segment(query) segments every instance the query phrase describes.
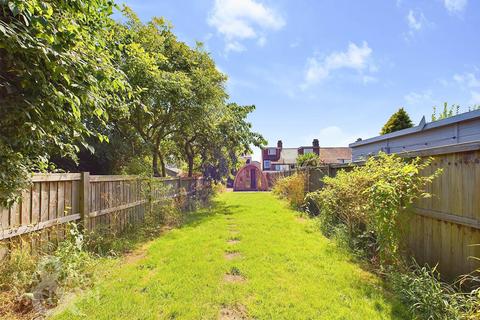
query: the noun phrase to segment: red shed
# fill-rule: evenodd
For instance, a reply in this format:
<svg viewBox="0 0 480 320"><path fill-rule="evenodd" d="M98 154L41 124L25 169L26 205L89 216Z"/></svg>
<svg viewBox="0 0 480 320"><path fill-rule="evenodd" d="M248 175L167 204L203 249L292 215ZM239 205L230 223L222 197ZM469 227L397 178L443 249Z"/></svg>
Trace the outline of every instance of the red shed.
<svg viewBox="0 0 480 320"><path fill-rule="evenodd" d="M233 187L234 191L264 191L268 190L268 185L267 180L265 176L260 168L260 163L256 162L253 162L246 165L239 170L235 177L234 183Z"/></svg>

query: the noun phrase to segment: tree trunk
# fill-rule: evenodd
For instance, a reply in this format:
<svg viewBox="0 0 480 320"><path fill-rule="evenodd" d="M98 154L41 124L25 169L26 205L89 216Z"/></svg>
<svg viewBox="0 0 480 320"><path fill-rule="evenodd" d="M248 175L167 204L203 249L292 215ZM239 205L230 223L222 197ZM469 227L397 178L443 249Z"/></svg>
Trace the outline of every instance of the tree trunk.
<svg viewBox="0 0 480 320"><path fill-rule="evenodd" d="M159 177L160 175L158 165L158 152L154 151L152 153L153 159L152 157L152 162L153 176L155 177Z"/></svg>
<svg viewBox="0 0 480 320"><path fill-rule="evenodd" d="M187 142L184 147L187 160L188 170L188 177L192 177L193 175L194 156L194 153L190 144Z"/></svg>
<svg viewBox="0 0 480 320"><path fill-rule="evenodd" d="M193 175L193 169L194 161L193 156L188 156L188 177L192 177Z"/></svg>
<svg viewBox="0 0 480 320"><path fill-rule="evenodd" d="M166 167L165 162L163 156L160 152L158 152L158 156L160 160L160 165L162 176L162 177L166 177Z"/></svg>

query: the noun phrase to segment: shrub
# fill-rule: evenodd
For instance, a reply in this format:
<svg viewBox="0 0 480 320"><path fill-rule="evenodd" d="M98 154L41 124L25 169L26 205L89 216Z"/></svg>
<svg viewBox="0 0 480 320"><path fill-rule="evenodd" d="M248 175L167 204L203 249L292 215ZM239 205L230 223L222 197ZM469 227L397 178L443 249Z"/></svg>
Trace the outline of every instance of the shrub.
<svg viewBox="0 0 480 320"><path fill-rule="evenodd" d="M306 190L305 186L306 184L306 175L303 173L296 173L291 176L279 179L275 182L272 192L276 195L287 200L293 208L299 208L303 207Z"/></svg>
<svg viewBox="0 0 480 320"><path fill-rule="evenodd" d="M431 175L421 175L421 171L430 165L431 160L423 161L419 158L405 160L395 155L387 155L382 153L375 157L370 158L364 166L358 166L349 171L340 171L336 177L328 177L324 178L325 187L321 190L308 194L307 199L316 205L324 223L331 226L323 226L323 230L331 229L340 224L344 224L353 240L352 244L364 246L361 248L354 248L367 252L375 259L378 251L381 263L393 263L397 262L400 245L400 237L406 216L406 208L417 198L431 196L423 190L441 172L439 171Z"/></svg>
<svg viewBox="0 0 480 320"><path fill-rule="evenodd" d="M318 156L314 153L307 153L302 155L301 155L297 158L296 162L298 167L316 167L322 165L323 163L319 156Z"/></svg>

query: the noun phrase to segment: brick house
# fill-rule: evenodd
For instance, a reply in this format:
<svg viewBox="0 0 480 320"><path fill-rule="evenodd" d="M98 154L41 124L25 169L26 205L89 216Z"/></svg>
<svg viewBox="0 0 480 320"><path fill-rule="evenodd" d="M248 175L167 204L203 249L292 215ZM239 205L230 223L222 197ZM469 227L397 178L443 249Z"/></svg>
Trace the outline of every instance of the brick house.
<svg viewBox="0 0 480 320"><path fill-rule="evenodd" d="M296 148L284 148L281 140L278 141L276 147L268 147L262 148L262 167L264 171L281 171L293 169L296 167L297 156L309 153L314 153L319 156L322 161L326 164L335 163L346 163L351 162L352 153L350 147L320 147L318 139L314 139L311 146L303 146Z"/></svg>

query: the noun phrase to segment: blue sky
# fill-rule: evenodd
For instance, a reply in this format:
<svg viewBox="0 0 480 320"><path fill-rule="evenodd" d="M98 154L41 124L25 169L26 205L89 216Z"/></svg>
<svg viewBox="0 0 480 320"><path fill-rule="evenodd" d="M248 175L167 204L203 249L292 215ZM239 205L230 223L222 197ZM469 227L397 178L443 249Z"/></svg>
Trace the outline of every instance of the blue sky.
<svg viewBox="0 0 480 320"><path fill-rule="evenodd" d="M163 0L128 0L124 2L135 10L142 20L147 21L154 16L162 16L173 23L175 32L181 40L193 45L197 41L203 42L221 70L228 75L228 90L231 101L243 104L254 104L257 108L250 118L255 130L263 134L272 146L280 138L286 146L294 147L310 144L313 138L319 138L321 146L345 146L359 137L366 138L375 136L391 114L403 106L416 124L424 114L429 121L433 105L439 105L446 101L462 105L465 111L473 104L480 104L480 1L468 0L431 0L419 1L397 0L207 0Z"/></svg>

